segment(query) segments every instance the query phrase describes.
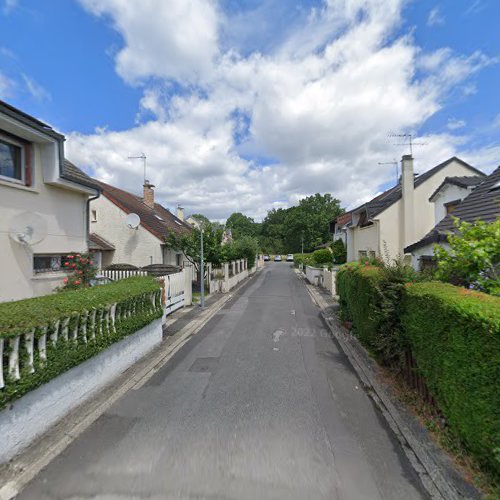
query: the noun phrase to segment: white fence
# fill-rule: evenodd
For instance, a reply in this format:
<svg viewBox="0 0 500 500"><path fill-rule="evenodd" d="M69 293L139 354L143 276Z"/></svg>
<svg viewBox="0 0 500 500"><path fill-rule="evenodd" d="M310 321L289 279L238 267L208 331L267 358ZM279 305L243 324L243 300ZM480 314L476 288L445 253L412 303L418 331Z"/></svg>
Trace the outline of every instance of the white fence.
<svg viewBox="0 0 500 500"><path fill-rule="evenodd" d="M323 287L327 290L334 296L336 295L336 278L337 268L330 270L323 268L315 268L310 266L306 266L305 271L306 277L309 282L314 285Z"/></svg>
<svg viewBox="0 0 500 500"><path fill-rule="evenodd" d="M176 310L185 306L192 304L192 276L193 272L191 267L188 266L179 272L154 278L159 281L162 287L162 302L164 309L164 318ZM134 276L148 276L148 272L140 270L130 270L126 271L120 270L100 270L98 274L106 276L114 281L128 278Z"/></svg>
<svg viewBox="0 0 500 500"><path fill-rule="evenodd" d="M212 268L209 264L208 283L210 293L218 292L225 293L229 292L233 288L240 282L245 279L251 274L256 271L256 267L254 265L249 271L248 267L248 263L246 259L241 259L223 264L222 268Z"/></svg>

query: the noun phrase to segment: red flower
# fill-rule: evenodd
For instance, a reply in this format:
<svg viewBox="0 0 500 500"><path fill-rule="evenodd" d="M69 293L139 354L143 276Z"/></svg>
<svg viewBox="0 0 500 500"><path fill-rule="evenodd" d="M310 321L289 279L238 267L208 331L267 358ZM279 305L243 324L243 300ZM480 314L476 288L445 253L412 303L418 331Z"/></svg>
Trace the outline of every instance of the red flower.
<svg viewBox="0 0 500 500"><path fill-rule="evenodd" d="M68 278L66 278L62 281L66 284L68 283Z"/></svg>
<svg viewBox="0 0 500 500"><path fill-rule="evenodd" d="M89 262L90 265L93 265L93 261L91 259Z"/></svg>
<svg viewBox="0 0 500 500"><path fill-rule="evenodd" d="M64 264L64 266L68 266L69 264L70 263L66 261Z"/></svg>
<svg viewBox="0 0 500 500"><path fill-rule="evenodd" d="M82 282L79 280L75 280L74 283L76 285L78 285Z"/></svg>
<svg viewBox="0 0 500 500"><path fill-rule="evenodd" d="M72 263L74 264L71 264L71 268L76 268L76 264Z"/></svg>
<svg viewBox="0 0 500 500"><path fill-rule="evenodd" d="M72 259L75 257L72 255L68 255L68 259Z"/></svg>
<svg viewBox="0 0 500 500"><path fill-rule="evenodd" d="M365 263L365 266L369 265L369 261L365 261L364 265Z"/></svg>

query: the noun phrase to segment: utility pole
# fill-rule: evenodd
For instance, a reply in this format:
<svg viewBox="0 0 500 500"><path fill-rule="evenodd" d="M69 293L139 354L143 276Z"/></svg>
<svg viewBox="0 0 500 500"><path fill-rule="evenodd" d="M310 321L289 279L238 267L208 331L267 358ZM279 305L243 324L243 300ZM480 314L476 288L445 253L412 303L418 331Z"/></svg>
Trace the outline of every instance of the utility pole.
<svg viewBox="0 0 500 500"><path fill-rule="evenodd" d="M204 302L204 265L203 244L203 225L201 225L200 252L200 271L201 293L201 308L203 309L205 305Z"/></svg>

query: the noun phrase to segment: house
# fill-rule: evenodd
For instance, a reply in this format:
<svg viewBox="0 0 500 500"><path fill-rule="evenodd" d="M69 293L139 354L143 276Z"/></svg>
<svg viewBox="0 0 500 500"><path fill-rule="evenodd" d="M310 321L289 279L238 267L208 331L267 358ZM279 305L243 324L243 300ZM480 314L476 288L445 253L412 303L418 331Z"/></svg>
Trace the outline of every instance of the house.
<svg viewBox="0 0 500 500"><path fill-rule="evenodd" d="M178 216L174 215L160 204L155 202L154 186L146 180L143 186L143 196L141 197L100 181L95 181L102 193L101 197L91 202L90 207L90 236L91 248L99 267L106 267L112 264L129 264L140 267L152 264L165 264L182 266L184 262L184 256L181 251L175 251L166 247L165 238L169 232L173 232L178 234L189 233L193 228L183 220L183 209L179 206L177 212ZM130 227L127 217L131 214L136 214L138 223Z"/></svg>
<svg viewBox="0 0 500 500"><path fill-rule="evenodd" d="M344 245L347 245L347 228L351 225L352 221L352 212L348 212L338 216L330 222L330 232L332 235L333 241L339 240L343 241Z"/></svg>
<svg viewBox="0 0 500 500"><path fill-rule="evenodd" d="M500 166L490 176L480 178L480 183L470 192L472 178L466 181L448 180L438 188L431 198L434 202L437 222L436 226L421 239L405 248L405 252L412 254L412 264L415 269L420 269L433 265L434 257L434 247L437 243L446 247L448 235L456 230L454 223L454 217L464 221L472 223L478 220L491 223L500 217ZM464 190L470 191L462 201L452 205L447 200L463 194ZM447 210L444 218L439 217ZM462 188L461 194L456 188ZM453 205L453 210L448 209Z"/></svg>
<svg viewBox="0 0 500 500"><path fill-rule="evenodd" d="M46 124L0 100L0 253L2 257L0 264L0 301L16 300L50 293L55 287L61 285L64 277L63 264L68 253L87 251L88 219L88 201L99 196L99 188L93 181L74 165L64 158L64 137Z"/></svg>
<svg viewBox="0 0 500 500"><path fill-rule="evenodd" d="M420 175L414 173L414 163L411 155L404 155L402 159L402 174L398 184L351 211L352 221L347 227L347 246L348 262L366 257L379 257L393 259L404 255L404 249L427 234L435 224L435 206L429 199L447 177L484 177L483 173L457 157L451 158Z"/></svg>

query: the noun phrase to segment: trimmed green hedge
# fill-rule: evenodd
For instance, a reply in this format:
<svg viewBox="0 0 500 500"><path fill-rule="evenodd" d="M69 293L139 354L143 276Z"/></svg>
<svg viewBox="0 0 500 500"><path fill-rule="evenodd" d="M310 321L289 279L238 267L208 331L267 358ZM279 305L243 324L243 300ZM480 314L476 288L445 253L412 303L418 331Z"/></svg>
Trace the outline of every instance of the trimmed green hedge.
<svg viewBox="0 0 500 500"><path fill-rule="evenodd" d="M356 335L369 350L373 347L373 339L377 334L379 321L373 313L377 297L375 290L375 284L380 274L379 268L372 266L365 266L355 262L343 265L338 270L336 279L337 289L341 311L342 319L352 322L353 330Z"/></svg>
<svg viewBox="0 0 500 500"><path fill-rule="evenodd" d="M439 407L446 417L450 429L479 460L499 478L500 474L500 298L437 282L409 284L403 300L402 322L405 334L419 368Z"/></svg>
<svg viewBox="0 0 500 500"><path fill-rule="evenodd" d="M134 277L106 285L0 304L0 340L3 344L3 355L1 359L5 386L0 389L0 409L21 396L98 353L128 335L137 331L162 315L161 290L158 282L148 277ZM9 372L9 356L17 339L19 339L19 380ZM40 346L41 340L46 346L44 360ZM33 352L30 360L29 345Z"/></svg>

